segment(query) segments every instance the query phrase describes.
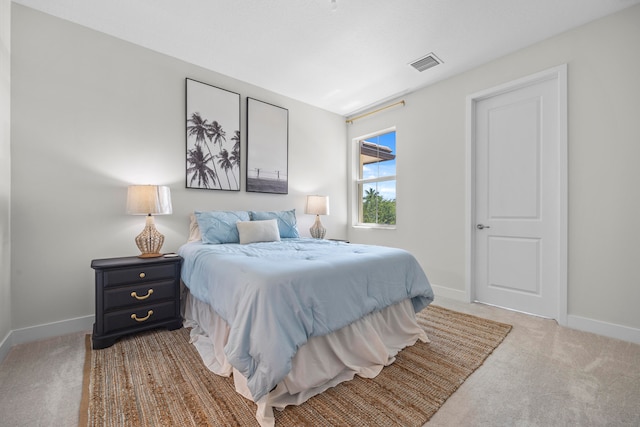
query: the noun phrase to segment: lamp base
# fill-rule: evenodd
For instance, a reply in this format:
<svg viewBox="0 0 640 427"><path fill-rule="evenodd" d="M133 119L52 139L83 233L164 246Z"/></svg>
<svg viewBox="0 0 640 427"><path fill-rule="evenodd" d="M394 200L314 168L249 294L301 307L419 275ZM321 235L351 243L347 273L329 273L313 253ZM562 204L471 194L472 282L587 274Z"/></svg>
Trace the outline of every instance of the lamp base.
<svg viewBox="0 0 640 427"><path fill-rule="evenodd" d="M313 225L310 229L310 233L312 237L318 239L322 239L325 237L326 233L326 229L321 223L319 215L316 215L316 219Z"/></svg>
<svg viewBox="0 0 640 427"><path fill-rule="evenodd" d="M142 253L137 257L141 258L153 258L162 256L160 250L164 242L164 237L155 227L154 220L152 215L147 215L145 226L143 230L135 239L137 246Z"/></svg>
<svg viewBox="0 0 640 427"><path fill-rule="evenodd" d="M152 258L164 256L160 253L143 253L139 255L138 254L138 258Z"/></svg>

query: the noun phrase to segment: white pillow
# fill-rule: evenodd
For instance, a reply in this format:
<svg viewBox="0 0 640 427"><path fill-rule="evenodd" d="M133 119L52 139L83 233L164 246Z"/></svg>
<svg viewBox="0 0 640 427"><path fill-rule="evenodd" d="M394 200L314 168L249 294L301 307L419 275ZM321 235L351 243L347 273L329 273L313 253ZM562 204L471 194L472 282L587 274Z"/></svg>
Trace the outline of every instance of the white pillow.
<svg viewBox="0 0 640 427"><path fill-rule="evenodd" d="M240 244L245 244L257 242L265 242L280 241L280 235L276 218L271 220L249 221L240 221L236 223L239 234Z"/></svg>

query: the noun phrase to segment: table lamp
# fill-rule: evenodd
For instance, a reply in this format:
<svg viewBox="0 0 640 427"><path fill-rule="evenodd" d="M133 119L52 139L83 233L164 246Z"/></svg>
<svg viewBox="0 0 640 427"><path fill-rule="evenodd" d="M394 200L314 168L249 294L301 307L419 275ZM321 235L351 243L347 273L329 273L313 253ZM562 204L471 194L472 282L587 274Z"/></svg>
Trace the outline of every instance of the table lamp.
<svg viewBox="0 0 640 427"><path fill-rule="evenodd" d="M311 237L318 239L323 239L326 234L326 228L322 224L320 220L320 215L329 215L329 200L328 196L308 195L306 201L305 214L315 214L316 218L314 224L310 229Z"/></svg>
<svg viewBox="0 0 640 427"><path fill-rule="evenodd" d="M139 258L150 258L162 256L160 250L164 242L164 236L156 228L154 222L153 215L157 215L172 214L172 209L170 191L169 186L145 185L133 185L128 187L126 214L137 215L147 215L144 230L134 239L141 252Z"/></svg>

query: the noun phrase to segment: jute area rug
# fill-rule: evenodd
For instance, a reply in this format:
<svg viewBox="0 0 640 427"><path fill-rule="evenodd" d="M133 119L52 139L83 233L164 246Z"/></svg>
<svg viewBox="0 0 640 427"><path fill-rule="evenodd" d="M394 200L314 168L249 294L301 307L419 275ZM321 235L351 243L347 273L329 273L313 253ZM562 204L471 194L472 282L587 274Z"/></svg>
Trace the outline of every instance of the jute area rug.
<svg viewBox="0 0 640 427"><path fill-rule="evenodd" d="M189 344L189 331L183 328L175 331L158 330L126 337L107 349L92 351L88 338L80 426L256 426L255 405L235 392L232 378L218 377L205 367L193 345ZM276 426L423 426L473 371L477 369L507 335L512 326L434 306L430 306L418 314L418 320L430 339L430 343L418 343L401 351L394 363L387 367L374 379L355 378L330 389L299 406L289 406L283 411L275 411Z"/></svg>

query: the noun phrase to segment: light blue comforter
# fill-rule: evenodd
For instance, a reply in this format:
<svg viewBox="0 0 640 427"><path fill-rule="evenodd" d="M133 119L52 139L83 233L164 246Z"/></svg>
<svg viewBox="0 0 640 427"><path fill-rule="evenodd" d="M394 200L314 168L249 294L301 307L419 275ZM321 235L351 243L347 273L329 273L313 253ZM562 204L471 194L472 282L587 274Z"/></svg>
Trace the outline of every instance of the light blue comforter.
<svg viewBox="0 0 640 427"><path fill-rule="evenodd" d="M229 362L247 378L248 386L256 402L279 383L291 369L291 361L296 352L310 337L328 334L341 328L370 313L411 297L415 312L420 311L433 300L433 293L427 277L414 257L408 251L386 247L350 244L325 240L307 239L285 239L279 242L210 245L197 242L183 245L178 252L183 258L182 279L194 297L209 304L230 326L228 342L224 350Z"/></svg>

